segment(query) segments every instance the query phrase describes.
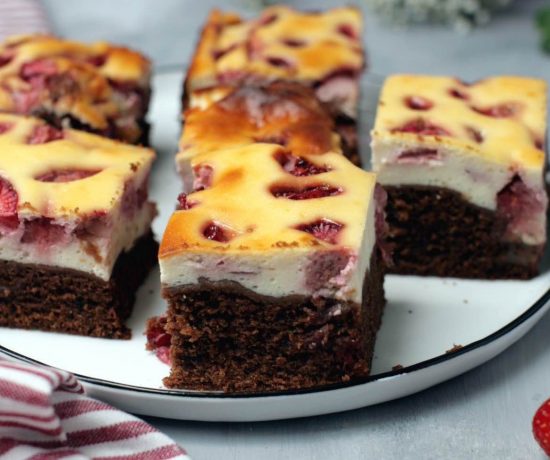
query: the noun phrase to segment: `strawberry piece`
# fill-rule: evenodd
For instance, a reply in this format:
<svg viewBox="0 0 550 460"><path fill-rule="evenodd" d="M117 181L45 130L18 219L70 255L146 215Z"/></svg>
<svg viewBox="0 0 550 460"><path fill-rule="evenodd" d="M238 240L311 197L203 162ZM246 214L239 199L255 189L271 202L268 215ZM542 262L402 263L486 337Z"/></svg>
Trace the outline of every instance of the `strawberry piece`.
<svg viewBox="0 0 550 460"><path fill-rule="evenodd" d="M230 231L219 225L214 222L210 222L210 223L206 225L203 231L203 234L206 239L210 240L224 243L230 241L234 235Z"/></svg>
<svg viewBox="0 0 550 460"><path fill-rule="evenodd" d="M10 183L6 180L0 177L0 227L4 230L16 230L19 226L19 219L17 214L18 194Z"/></svg>
<svg viewBox="0 0 550 460"><path fill-rule="evenodd" d="M224 49L214 50L212 53L213 59L217 60L221 58L227 54L237 49L238 45L239 44L234 44Z"/></svg>
<svg viewBox="0 0 550 460"><path fill-rule="evenodd" d="M544 228L541 228L542 223L538 217L540 213L544 211L546 204L546 200L544 193L529 188L523 181L520 176L516 174L512 179L497 195L497 213L505 218L507 222L506 236L513 239L519 235L526 234L530 235L544 232Z"/></svg>
<svg viewBox="0 0 550 460"><path fill-rule="evenodd" d="M66 72L60 73L56 63L49 59L40 59L26 63L23 65L20 71L20 78L28 83L28 87L14 92L12 97L19 113L30 113L35 110L39 110L42 101L47 100L55 103L60 99L66 97L71 97L79 92L80 88L79 84L70 73Z"/></svg>
<svg viewBox="0 0 550 460"><path fill-rule="evenodd" d="M14 216L0 216L0 228L10 230L16 230L19 226L19 219L17 215L12 215Z"/></svg>
<svg viewBox="0 0 550 460"><path fill-rule="evenodd" d="M25 223L25 228L24 233L21 239L21 243L29 243L36 244L45 248L49 247L51 245L63 240L66 235L65 229L63 226L53 223L52 219L48 218L42 217L36 219L30 220Z"/></svg>
<svg viewBox="0 0 550 460"><path fill-rule="evenodd" d="M449 131L439 126L420 118L416 119L408 122L404 125L400 127L392 129L392 133L398 132L413 133L422 135L445 136L450 136L451 134Z"/></svg>
<svg viewBox="0 0 550 460"><path fill-rule="evenodd" d="M100 67L104 65L108 57L104 54L100 55L98 55L90 57L91 58L86 59L86 62L96 67Z"/></svg>
<svg viewBox="0 0 550 460"><path fill-rule="evenodd" d="M338 222L323 218L312 222L296 226L295 229L311 234L316 238L331 244L336 244L338 236L344 226L344 225Z"/></svg>
<svg viewBox="0 0 550 460"><path fill-rule="evenodd" d="M397 163L412 164L428 164L431 162L440 160L439 152L435 149L423 148L419 148L415 149L411 149L401 152L397 158Z"/></svg>
<svg viewBox="0 0 550 460"><path fill-rule="evenodd" d="M171 335L166 332L167 317L164 315L151 318L148 322L146 334L147 342L147 349L154 350L157 358L166 364L170 364L170 353Z"/></svg>
<svg viewBox="0 0 550 460"><path fill-rule="evenodd" d="M495 118L508 118L514 116L520 109L520 105L517 103L505 103L497 105L486 107L472 107L472 110L483 115Z"/></svg>
<svg viewBox="0 0 550 460"><path fill-rule="evenodd" d="M148 196L148 178L136 189L135 183L131 181L127 181L124 186L124 194L123 192L121 207L124 214L130 217L134 216L137 210L141 208L146 201Z"/></svg>
<svg viewBox="0 0 550 460"><path fill-rule="evenodd" d="M313 87L318 90L319 88L324 86L331 81L334 80L340 81L345 80L351 80L355 79L358 75L358 70L359 69L347 66L343 66L333 71L315 83L314 83Z"/></svg>
<svg viewBox="0 0 550 460"><path fill-rule="evenodd" d="M6 218L10 218L16 216L18 201L18 193L14 189L12 185L6 180L0 177L0 217Z"/></svg>
<svg viewBox="0 0 550 460"><path fill-rule="evenodd" d="M57 74L58 70L56 65L53 61L46 59L39 59L34 61L23 64L20 71L20 77L24 80L29 82L39 77L42 78L53 75Z"/></svg>
<svg viewBox="0 0 550 460"><path fill-rule="evenodd" d="M63 139L64 135L63 131L49 125L37 125L33 130L31 134L27 140L27 143L33 145L42 144L57 140Z"/></svg>
<svg viewBox="0 0 550 460"><path fill-rule="evenodd" d="M281 57L277 57L273 56L271 57L267 57L266 60L269 64L275 67L285 68L289 68L293 67L293 64L287 60Z"/></svg>
<svg viewBox="0 0 550 460"><path fill-rule="evenodd" d="M218 81L220 85L234 85L237 83L250 83L250 84L254 83L257 79L255 75L245 71L241 70L232 70L228 70L218 73Z"/></svg>
<svg viewBox="0 0 550 460"><path fill-rule="evenodd" d="M83 179L94 175L100 172L99 170L65 169L67 170L55 170L39 175L34 179L41 182L56 183L69 182Z"/></svg>
<svg viewBox="0 0 550 460"><path fill-rule="evenodd" d="M345 23L344 24L340 24L337 28L337 32L346 37L352 40L357 40L359 39L359 35L353 26L349 24Z"/></svg>
<svg viewBox="0 0 550 460"><path fill-rule="evenodd" d="M314 164L304 158L295 156L288 152L280 151L275 154L275 159L282 167L285 171L297 177L316 175L330 171L329 167L324 165L320 166Z"/></svg>
<svg viewBox="0 0 550 460"><path fill-rule="evenodd" d="M409 96L404 100L407 107L413 110L425 111L429 110L434 106L433 102L426 98L419 96Z"/></svg>
<svg viewBox="0 0 550 460"><path fill-rule="evenodd" d="M13 126L13 124L3 122L5 123L0 123L0 134L3 134L10 130Z"/></svg>
<svg viewBox="0 0 550 460"><path fill-rule="evenodd" d="M534 436L536 440L547 455L550 456L550 398L537 410L533 419L532 424L532 428Z"/></svg>
<svg viewBox="0 0 550 460"><path fill-rule="evenodd" d="M198 205L198 202L188 200L188 195L184 193L180 193L177 198L178 204L176 209L179 210L188 210L192 208L197 205Z"/></svg>
<svg viewBox="0 0 550 460"><path fill-rule="evenodd" d="M166 333L167 316L160 316L155 318L154 318L149 322L148 327L146 334L148 344L153 348L156 348L164 346L169 346L171 339L170 334Z"/></svg>
<svg viewBox="0 0 550 460"><path fill-rule="evenodd" d="M171 364L170 353L170 347L160 347L156 349L155 353L158 359L162 362L169 365Z"/></svg>
<svg viewBox="0 0 550 460"><path fill-rule="evenodd" d="M501 212L509 218L511 218L523 212L527 213L532 212L540 212L545 208L538 198L535 192L527 187L518 174L498 193L497 197L498 211Z"/></svg>
<svg viewBox="0 0 550 460"><path fill-rule="evenodd" d="M342 272L348 267L353 266L358 258L347 249L340 248L327 251L317 251L311 256L310 261L305 271L305 285L310 289L315 290L326 288L328 283L334 286L338 286L342 287L347 284L347 276L342 276Z"/></svg>
<svg viewBox="0 0 550 460"><path fill-rule="evenodd" d="M296 48L302 47L306 45L306 42L302 40L292 38L288 38L288 39L281 40L283 44L289 47Z"/></svg>
<svg viewBox="0 0 550 460"><path fill-rule="evenodd" d="M465 100L469 99L469 95L465 92L459 89L455 88L451 88L450 90L449 88L449 94L453 97L458 99Z"/></svg>
<svg viewBox="0 0 550 460"><path fill-rule="evenodd" d="M42 90L38 88L35 88L28 91L14 91L12 94L12 99L15 106L15 110L17 113L26 114L30 113L40 105L41 98L42 94Z"/></svg>
<svg viewBox="0 0 550 460"><path fill-rule="evenodd" d="M194 191L199 191L207 189L211 186L213 177L213 168L206 164L198 164L193 169L194 174L194 178L193 187Z"/></svg>
<svg viewBox="0 0 550 460"><path fill-rule="evenodd" d="M74 234L79 238L85 240L87 239L104 238L111 236L112 227L112 223L106 211L94 211L88 215L74 231Z"/></svg>
<svg viewBox="0 0 550 460"><path fill-rule="evenodd" d="M153 343L156 349L157 348L162 347L166 347L170 346L171 336L170 334L164 332L160 334L159 334L154 338Z"/></svg>
<svg viewBox="0 0 550 460"><path fill-rule="evenodd" d="M13 59L14 55L12 54L5 53L0 55L0 67L2 67L10 63Z"/></svg>
<svg viewBox="0 0 550 460"><path fill-rule="evenodd" d="M484 138L480 130L471 126L466 126L465 129L468 134L472 139L473 140L478 143L482 143L484 140Z"/></svg>
<svg viewBox="0 0 550 460"><path fill-rule="evenodd" d="M42 91L48 87L48 80L59 74L56 63L51 60L45 59L38 59L24 64L23 64L20 71L20 78L29 84L30 89L19 93L25 98L30 100L28 101L17 101L20 106L31 105L31 101L36 103L36 101L40 99Z"/></svg>
<svg viewBox="0 0 550 460"><path fill-rule="evenodd" d="M326 184L320 184L318 185L311 186L300 189L282 186L273 186L270 190L273 195L277 198L285 198L293 200L298 200L313 199L331 196L335 196L343 193L343 189Z"/></svg>

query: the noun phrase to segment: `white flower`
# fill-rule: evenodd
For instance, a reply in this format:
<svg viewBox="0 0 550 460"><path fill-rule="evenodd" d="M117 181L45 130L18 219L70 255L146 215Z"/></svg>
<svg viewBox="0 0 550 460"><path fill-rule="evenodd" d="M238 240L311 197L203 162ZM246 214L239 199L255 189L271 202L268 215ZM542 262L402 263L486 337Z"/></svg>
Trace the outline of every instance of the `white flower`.
<svg viewBox="0 0 550 460"><path fill-rule="evenodd" d="M422 23L427 22L452 24L455 28L462 30L487 23L491 17L491 13L504 8L514 0L365 0L371 9L392 22L399 24Z"/></svg>

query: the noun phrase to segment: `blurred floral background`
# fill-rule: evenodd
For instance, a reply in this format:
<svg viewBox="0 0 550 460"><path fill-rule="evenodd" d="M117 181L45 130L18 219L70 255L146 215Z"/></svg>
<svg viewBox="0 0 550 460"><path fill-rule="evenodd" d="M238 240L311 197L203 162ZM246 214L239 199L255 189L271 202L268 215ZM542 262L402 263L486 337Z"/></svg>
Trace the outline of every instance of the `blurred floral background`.
<svg viewBox="0 0 550 460"><path fill-rule="evenodd" d="M547 53L550 53L550 6L547 6L538 10L536 17L536 24L540 32L541 38L540 40L542 49Z"/></svg>
<svg viewBox="0 0 550 460"><path fill-rule="evenodd" d="M64 0L42 0L55 32L68 37L86 41L104 39L138 48L153 58L157 69L181 69L190 57L200 26L211 9L216 7L252 15L268 4L281 3L303 9L319 9L352 3L363 10L365 25L364 39L369 61L370 74L384 75L394 72L434 73L459 75L466 79L476 79L490 73L516 74L546 77L550 74L550 60L540 50L539 43L550 51L550 12L540 11L550 7L550 0L267 0L116 0L95 0L91 2L68 2Z"/></svg>
<svg viewBox="0 0 550 460"><path fill-rule="evenodd" d="M366 0L367 5L371 7L374 12L379 14L389 21L398 24L436 23L449 24L460 30L466 30L486 23L490 20L492 15L509 6L513 0Z"/></svg>

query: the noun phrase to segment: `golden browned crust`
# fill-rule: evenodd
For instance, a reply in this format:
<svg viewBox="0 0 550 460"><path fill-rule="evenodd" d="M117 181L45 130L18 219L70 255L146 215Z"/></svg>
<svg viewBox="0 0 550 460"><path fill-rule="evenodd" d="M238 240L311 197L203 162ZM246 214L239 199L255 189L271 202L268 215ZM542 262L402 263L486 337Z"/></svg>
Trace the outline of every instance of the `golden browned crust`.
<svg viewBox="0 0 550 460"><path fill-rule="evenodd" d="M242 19L238 15L231 13L224 13L215 8L210 14L201 32L199 40L190 64L184 86L184 93L188 95L195 87L200 88L210 87L216 84L216 67L214 55L212 51L215 47L217 38L224 27L231 25L236 25L242 23ZM201 83L198 84L199 79Z"/></svg>
<svg viewBox="0 0 550 460"><path fill-rule="evenodd" d="M530 170L542 170L545 163L544 146L545 142L547 85L543 80L522 77L506 76L489 77L469 85L452 77L419 75L393 75L386 80L382 91L372 136L374 148L406 144L410 148L415 147L457 149L466 154L475 156L492 163Z"/></svg>
<svg viewBox="0 0 550 460"><path fill-rule="evenodd" d="M360 11L352 7L335 8L324 12L300 12L285 6L274 6L265 9L258 18L247 21L232 13L223 13L217 10L211 13L204 27L186 78L185 91L187 95L194 90L226 82L288 80L311 84L318 82L336 72L344 71L358 74L365 64L360 42L362 23Z"/></svg>
<svg viewBox="0 0 550 460"><path fill-rule="evenodd" d="M214 150L190 157L188 168L195 173L195 179L201 176L201 170L208 168L210 177L198 190L188 195L187 208L174 212L164 233L159 254L161 260L183 253L189 254L196 253L280 253L283 246L306 250L321 246L329 250L334 248L334 244L319 239L297 228L301 225L324 219L344 225L337 245L348 248L357 248L361 245L367 223L365 217L373 212L373 196L376 176L352 165L342 154L328 152L321 155L306 155L296 156L293 152L278 145L256 143L243 146ZM287 164L297 164L298 160L309 163L317 171L296 175L289 171ZM205 233L210 223L228 236L227 240L210 238ZM307 193L318 190L304 199L287 195Z"/></svg>
<svg viewBox="0 0 550 460"><path fill-rule="evenodd" d="M76 218L98 211L110 210L116 206L120 206L128 181L132 180L142 184L149 173L155 154L152 150L119 142L99 136L71 129L55 130L39 119L17 115L0 114L0 163L1 179L9 184L17 194L18 201L14 211L25 217ZM73 180L62 183L56 183L40 178L53 171L89 171L90 175L80 180Z"/></svg>
<svg viewBox="0 0 550 460"><path fill-rule="evenodd" d="M180 141L181 152L177 159L219 148L222 143L226 147L250 144L256 142L279 144L288 148L298 155L309 154L321 154L329 151L340 152L340 138L336 133L333 119L328 112L317 100L312 90L296 83L284 82L276 82L264 86L254 85L240 88L220 87L210 90L199 90L193 93L190 103L191 108L185 112L185 128Z"/></svg>

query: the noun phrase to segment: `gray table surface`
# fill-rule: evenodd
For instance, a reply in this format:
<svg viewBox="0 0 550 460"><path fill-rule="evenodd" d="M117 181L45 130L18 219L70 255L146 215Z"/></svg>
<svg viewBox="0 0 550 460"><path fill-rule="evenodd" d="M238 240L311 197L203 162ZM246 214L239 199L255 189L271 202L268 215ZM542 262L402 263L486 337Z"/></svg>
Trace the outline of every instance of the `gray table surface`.
<svg viewBox="0 0 550 460"><path fill-rule="evenodd" d="M531 418L539 404L550 396L550 317L548 314L527 336L494 360L462 376L413 396L373 407L334 415L287 421L236 424L183 422L151 418L147 420L185 446L194 459L366 459L539 459L546 458L533 440L531 433ZM406 30L387 27L366 10L365 41L369 57L370 72L380 75L398 72L449 74L472 80L491 74L517 74L547 78L550 73L550 58L539 53L532 19L534 10L547 2L540 0L517 0L514 9L487 26L466 36L442 27L418 27ZM62 35L83 40L105 39L128 44L149 54L159 69L185 65L193 48L201 22L212 6L253 10L258 2L250 0L216 2L209 0L95 0L91 2L54 0L44 0L55 30ZM294 1L301 7L317 7L339 3L334 1Z"/></svg>

